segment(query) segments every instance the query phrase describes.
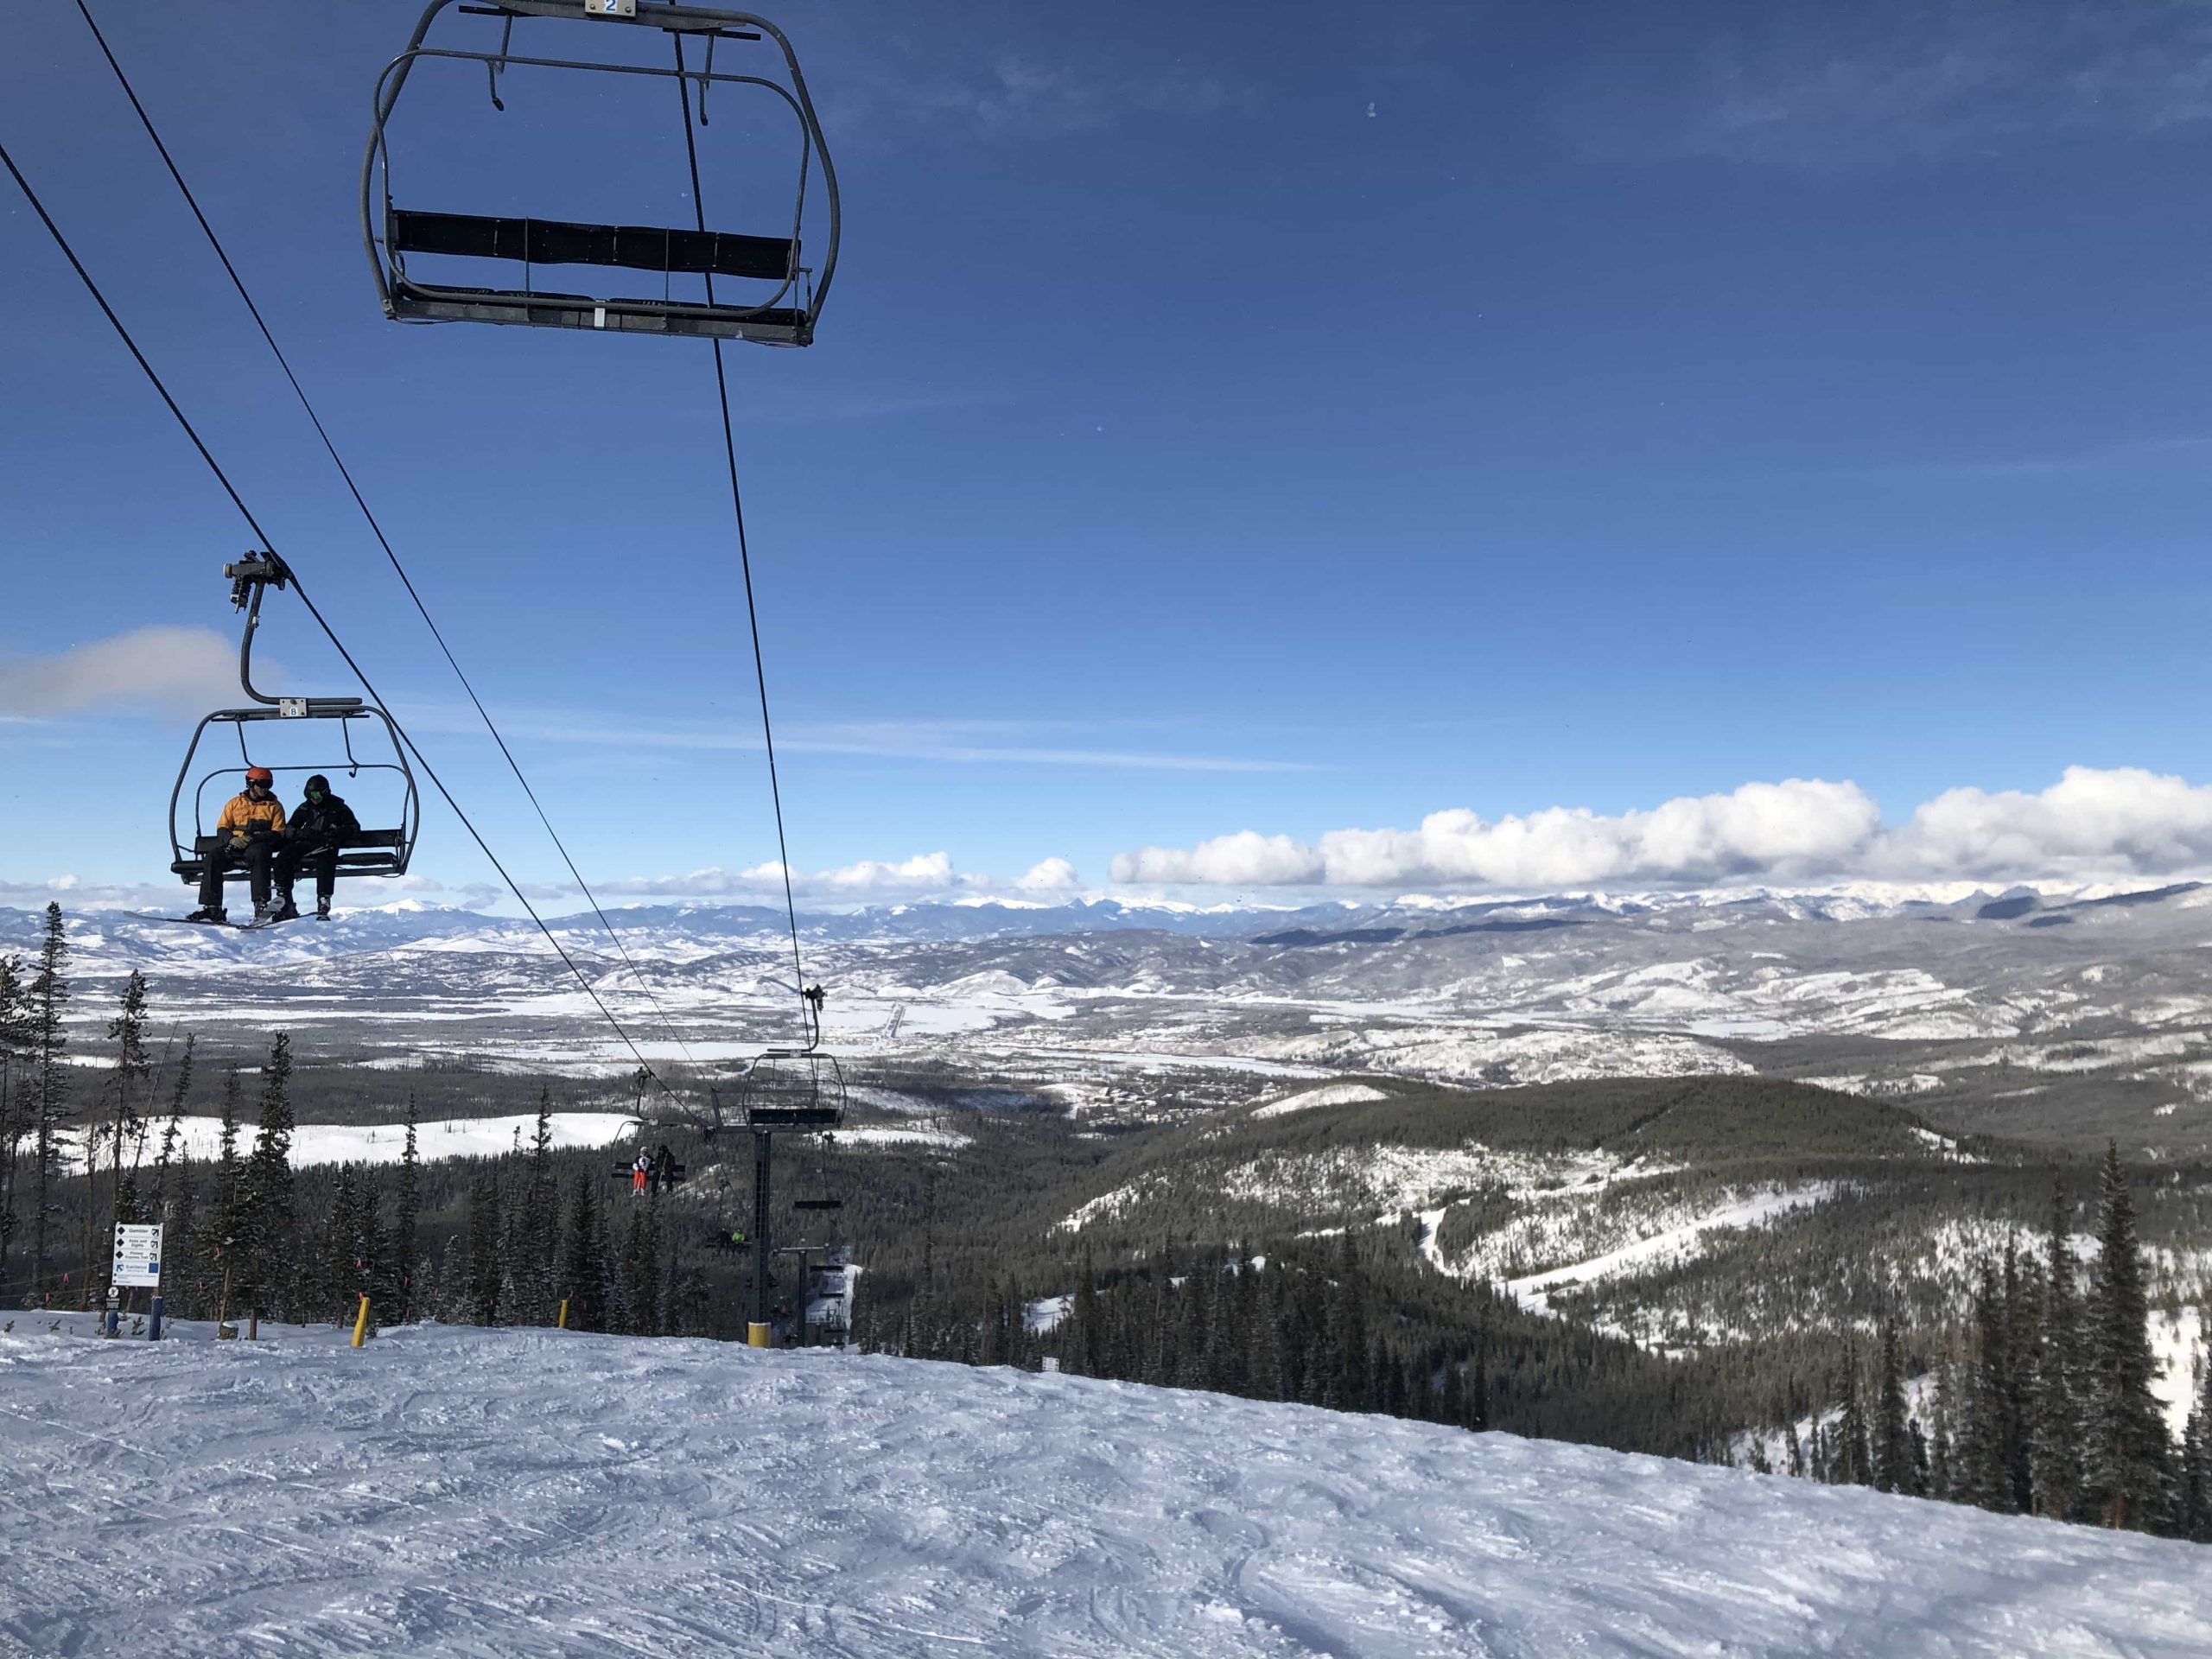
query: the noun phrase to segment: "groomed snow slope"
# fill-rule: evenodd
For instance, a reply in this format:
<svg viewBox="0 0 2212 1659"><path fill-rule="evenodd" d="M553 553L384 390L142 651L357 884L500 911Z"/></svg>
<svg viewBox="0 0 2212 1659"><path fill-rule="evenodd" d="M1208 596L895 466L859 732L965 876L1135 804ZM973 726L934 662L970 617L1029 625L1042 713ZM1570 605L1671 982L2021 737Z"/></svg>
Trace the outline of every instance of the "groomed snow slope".
<svg viewBox="0 0 2212 1659"><path fill-rule="evenodd" d="M2212 1550L1594 1450L1128 1385L878 1358L537 1332L407 1328L352 1352L328 1333L288 1331L258 1345L73 1338L20 1319L0 1357L0 1651L49 1656L1357 1656L2200 1655L2212 1651Z"/></svg>

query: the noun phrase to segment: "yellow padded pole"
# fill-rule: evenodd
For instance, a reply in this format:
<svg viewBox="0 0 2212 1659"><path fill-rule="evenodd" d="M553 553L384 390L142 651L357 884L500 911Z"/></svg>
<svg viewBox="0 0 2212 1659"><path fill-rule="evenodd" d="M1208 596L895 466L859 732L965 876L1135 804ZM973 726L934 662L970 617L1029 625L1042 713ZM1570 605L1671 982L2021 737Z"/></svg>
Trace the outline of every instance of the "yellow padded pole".
<svg viewBox="0 0 2212 1659"><path fill-rule="evenodd" d="M351 1342L353 1347L359 1348L364 1345L370 1311L370 1299L366 1294L361 1294Z"/></svg>
<svg viewBox="0 0 2212 1659"><path fill-rule="evenodd" d="M772 1327L771 1324L761 1322L749 1322L747 1329L747 1342L750 1346L760 1348L769 1348L772 1346Z"/></svg>

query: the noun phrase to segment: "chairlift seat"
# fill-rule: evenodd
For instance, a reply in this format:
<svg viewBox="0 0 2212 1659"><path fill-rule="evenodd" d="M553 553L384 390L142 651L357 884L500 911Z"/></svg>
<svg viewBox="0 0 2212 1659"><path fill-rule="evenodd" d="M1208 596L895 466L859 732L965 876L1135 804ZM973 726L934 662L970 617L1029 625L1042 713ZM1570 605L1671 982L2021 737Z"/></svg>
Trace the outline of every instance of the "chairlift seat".
<svg viewBox="0 0 2212 1659"><path fill-rule="evenodd" d="M404 873L401 855L405 839L403 830L366 830L344 838L336 863L338 874L352 875L392 875ZM171 870L188 883L197 883L204 874L207 858L223 850L229 838L220 835L198 835L194 839L193 857L173 860ZM241 868L226 873L226 880L246 880L248 873Z"/></svg>
<svg viewBox="0 0 2212 1659"><path fill-rule="evenodd" d="M842 1112L839 1107L773 1107L753 1105L747 1108L746 1128L756 1130L817 1128L834 1127L842 1122Z"/></svg>
<svg viewBox="0 0 2212 1659"><path fill-rule="evenodd" d="M403 277L394 283L387 301L388 315L398 321L424 322L455 321L743 340L771 345L803 346L812 342L812 319L804 312L785 307L751 308L679 301L658 302L516 290L429 287Z"/></svg>

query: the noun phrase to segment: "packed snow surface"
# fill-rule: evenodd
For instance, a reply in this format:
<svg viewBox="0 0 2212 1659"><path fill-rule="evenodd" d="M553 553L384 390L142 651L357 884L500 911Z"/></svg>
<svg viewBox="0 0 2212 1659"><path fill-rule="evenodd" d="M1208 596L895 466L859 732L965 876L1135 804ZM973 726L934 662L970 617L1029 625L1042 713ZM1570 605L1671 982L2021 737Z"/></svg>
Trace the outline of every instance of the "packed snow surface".
<svg viewBox="0 0 2212 1659"><path fill-rule="evenodd" d="M1 1651L191 1659L197 1656L856 1656L894 1659L970 1653L1216 1659L1323 1654L1383 1659L1417 1656L2173 1655L2212 1653L2212 1552L2198 1547L1557 1444L1119 1383L872 1357L531 1332L407 1328L352 1352L326 1331L249 1344L111 1342L23 1329L0 1340Z"/></svg>

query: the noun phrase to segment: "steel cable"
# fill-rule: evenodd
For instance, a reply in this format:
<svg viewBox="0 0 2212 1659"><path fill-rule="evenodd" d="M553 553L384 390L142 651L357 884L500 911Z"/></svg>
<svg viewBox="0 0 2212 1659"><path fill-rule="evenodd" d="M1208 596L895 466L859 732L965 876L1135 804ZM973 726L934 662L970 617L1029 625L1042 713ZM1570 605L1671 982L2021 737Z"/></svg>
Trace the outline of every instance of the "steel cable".
<svg viewBox="0 0 2212 1659"><path fill-rule="evenodd" d="M393 730L611 1027L616 1032L645 1074L671 1099L674 1093L650 1065L637 1045L504 866L435 771L306 591L296 571L285 562L292 587L303 606L369 696L391 721ZM5 147L0 143L0 165L4 167L79 280L263 547L276 554L275 544L110 303Z"/></svg>
<svg viewBox="0 0 2212 1659"><path fill-rule="evenodd" d="M687 1061L696 1062L578 868L503 736L446 641L244 282L91 13L86 0L77 0L78 8L121 88L283 372L372 532L527 798L596 918L612 938L626 967Z"/></svg>

